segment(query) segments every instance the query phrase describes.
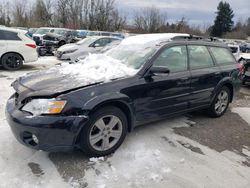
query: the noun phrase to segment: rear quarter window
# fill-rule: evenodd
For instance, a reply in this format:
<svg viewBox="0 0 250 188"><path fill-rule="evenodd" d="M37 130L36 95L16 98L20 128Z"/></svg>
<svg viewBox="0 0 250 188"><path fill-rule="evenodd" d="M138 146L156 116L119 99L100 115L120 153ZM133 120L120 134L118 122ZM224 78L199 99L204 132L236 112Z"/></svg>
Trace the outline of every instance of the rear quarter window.
<svg viewBox="0 0 250 188"><path fill-rule="evenodd" d="M210 49L217 63L221 65L231 64L235 63L235 60L232 54L229 50L230 49L225 48L215 47L210 47Z"/></svg>
<svg viewBox="0 0 250 188"><path fill-rule="evenodd" d="M22 40L18 37L18 33L10 31L0 30L0 40L6 40L19 41Z"/></svg>

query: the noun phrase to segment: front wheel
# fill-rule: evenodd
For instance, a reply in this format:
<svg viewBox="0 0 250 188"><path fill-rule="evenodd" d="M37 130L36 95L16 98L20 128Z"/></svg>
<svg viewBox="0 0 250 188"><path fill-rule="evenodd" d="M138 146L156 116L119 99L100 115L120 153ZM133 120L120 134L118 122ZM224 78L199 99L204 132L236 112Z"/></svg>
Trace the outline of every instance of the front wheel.
<svg viewBox="0 0 250 188"><path fill-rule="evenodd" d="M92 157L96 157L108 155L114 152L122 143L126 137L128 124L127 117L119 108L112 106L109 107L105 107L100 109L95 112L90 116L90 120L88 124L84 126L80 136L80 145L82 149L88 156Z"/></svg>
<svg viewBox="0 0 250 188"><path fill-rule="evenodd" d="M217 94L213 102L208 110L208 114L212 117L221 117L226 111L229 105L231 96L230 90L226 87L225 86L221 88L221 89Z"/></svg>

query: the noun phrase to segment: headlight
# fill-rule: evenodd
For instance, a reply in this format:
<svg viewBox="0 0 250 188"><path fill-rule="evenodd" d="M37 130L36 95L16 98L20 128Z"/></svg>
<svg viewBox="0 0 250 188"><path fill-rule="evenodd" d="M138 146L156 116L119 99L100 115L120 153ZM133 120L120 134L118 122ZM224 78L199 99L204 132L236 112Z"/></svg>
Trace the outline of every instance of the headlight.
<svg viewBox="0 0 250 188"><path fill-rule="evenodd" d="M50 114L57 114L61 113L61 112L66 104L66 102L65 100L47 99L33 99L25 105L22 109L24 111L26 111L32 113L33 115Z"/></svg>
<svg viewBox="0 0 250 188"><path fill-rule="evenodd" d="M64 54L72 53L78 50L76 49L72 50L69 50L64 52Z"/></svg>

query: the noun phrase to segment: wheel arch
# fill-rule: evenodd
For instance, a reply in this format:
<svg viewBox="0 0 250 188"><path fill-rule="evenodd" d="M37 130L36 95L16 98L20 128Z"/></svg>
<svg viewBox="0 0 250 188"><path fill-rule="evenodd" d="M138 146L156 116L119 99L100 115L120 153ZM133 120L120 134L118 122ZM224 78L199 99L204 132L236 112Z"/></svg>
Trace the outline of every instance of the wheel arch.
<svg viewBox="0 0 250 188"><path fill-rule="evenodd" d="M234 87L231 79L228 78L228 79L223 80L218 84L214 90L213 95L213 97L211 101L213 101L216 96L216 95L220 90L221 88L225 86L226 87L230 90L230 103L232 103L234 96Z"/></svg>
<svg viewBox="0 0 250 188"><path fill-rule="evenodd" d="M7 52L3 54L2 55L0 58L0 64L2 64L2 59L6 54L13 53L19 55L23 60L24 61L25 61L24 57L19 53L18 52L10 51L11 52Z"/></svg>
<svg viewBox="0 0 250 188"><path fill-rule="evenodd" d="M90 114L101 108L108 106L114 106L120 109L124 113L127 118L128 122L128 132L131 132L133 130L134 126L134 118L133 111L129 104L128 105L125 101L119 100L107 100L109 101L104 101L101 103L95 106L90 112Z"/></svg>

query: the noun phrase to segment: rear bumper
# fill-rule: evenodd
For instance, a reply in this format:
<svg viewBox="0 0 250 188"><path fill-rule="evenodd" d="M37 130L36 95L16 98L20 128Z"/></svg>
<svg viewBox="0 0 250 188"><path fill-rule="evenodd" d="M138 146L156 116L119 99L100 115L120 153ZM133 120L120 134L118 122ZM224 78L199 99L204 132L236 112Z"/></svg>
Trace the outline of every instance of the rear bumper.
<svg viewBox="0 0 250 188"><path fill-rule="evenodd" d="M23 53L24 59L24 61L25 63L34 62L38 60L38 54L36 50L37 49L29 49L28 51L26 50L28 52Z"/></svg>
<svg viewBox="0 0 250 188"><path fill-rule="evenodd" d="M9 98L6 108L6 117L9 124L14 135L19 142L24 145L31 148L51 152L66 151L70 151L75 148L76 144L76 140L79 133L80 133L81 127L85 125L88 120L88 118L84 116L83 117L77 116L30 116L30 114L26 113L15 108L14 98ZM38 144L34 142L31 135L35 135L38 139Z"/></svg>

